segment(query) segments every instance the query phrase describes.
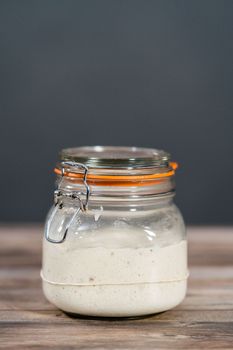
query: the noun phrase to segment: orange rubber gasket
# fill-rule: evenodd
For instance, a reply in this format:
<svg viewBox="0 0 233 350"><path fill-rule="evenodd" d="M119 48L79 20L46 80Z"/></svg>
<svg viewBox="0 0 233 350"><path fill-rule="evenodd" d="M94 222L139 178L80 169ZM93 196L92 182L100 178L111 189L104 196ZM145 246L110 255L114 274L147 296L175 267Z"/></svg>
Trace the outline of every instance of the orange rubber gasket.
<svg viewBox="0 0 233 350"><path fill-rule="evenodd" d="M147 186L151 184L157 184L162 182L166 179L163 179L174 175L178 165L176 162L170 162L169 164L172 169L166 172L162 173L151 174L143 175L105 175L87 174L87 180L90 185L109 186ZM69 172L64 172L64 176L69 178L73 182L81 182L83 178L83 174L79 173ZM57 175L61 175L62 172L61 169L55 168L54 171Z"/></svg>

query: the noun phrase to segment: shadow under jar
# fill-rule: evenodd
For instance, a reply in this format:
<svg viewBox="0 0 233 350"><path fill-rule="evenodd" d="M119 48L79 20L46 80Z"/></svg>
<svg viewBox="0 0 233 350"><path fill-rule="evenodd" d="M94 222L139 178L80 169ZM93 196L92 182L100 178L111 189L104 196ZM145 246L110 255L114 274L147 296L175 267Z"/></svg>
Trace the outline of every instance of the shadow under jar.
<svg viewBox="0 0 233 350"><path fill-rule="evenodd" d="M43 243L43 264L41 273L44 293L48 300L59 308L67 312L90 316L113 317L132 317L161 312L173 308L185 298L187 279L187 246L185 228L181 213L173 202L174 193L174 175L177 163L171 163L169 154L161 150L130 147L105 147L97 146L65 149L60 153L60 160L55 169L57 176L57 189L54 196L54 204L49 213L47 218Z"/></svg>

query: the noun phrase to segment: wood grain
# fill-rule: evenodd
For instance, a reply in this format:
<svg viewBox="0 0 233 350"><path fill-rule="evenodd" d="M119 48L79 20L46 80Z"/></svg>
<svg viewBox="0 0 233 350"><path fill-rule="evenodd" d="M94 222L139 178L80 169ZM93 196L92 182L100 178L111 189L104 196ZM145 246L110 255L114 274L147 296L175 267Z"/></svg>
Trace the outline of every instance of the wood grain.
<svg viewBox="0 0 233 350"><path fill-rule="evenodd" d="M41 261L41 248L42 226L28 225L24 226L0 226L0 349L7 349L107 349L233 349L233 228L209 227L189 228L189 257L190 273L188 293L184 302L175 309L159 314L137 319L110 319L78 318L70 317L47 302L42 293L39 272Z"/></svg>

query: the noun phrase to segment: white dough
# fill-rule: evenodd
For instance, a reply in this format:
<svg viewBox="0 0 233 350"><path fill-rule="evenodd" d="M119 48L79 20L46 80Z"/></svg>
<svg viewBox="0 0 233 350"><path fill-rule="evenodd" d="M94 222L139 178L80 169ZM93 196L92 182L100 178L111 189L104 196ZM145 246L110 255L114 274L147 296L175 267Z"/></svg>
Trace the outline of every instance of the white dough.
<svg viewBox="0 0 233 350"><path fill-rule="evenodd" d="M44 293L48 300L62 310L74 313L95 316L113 316L117 317L126 316L137 316L164 311L174 307L182 301L186 293L187 267L187 244L185 239L168 245L155 245L151 243L145 246L128 247L113 245L99 246L95 244L88 247L79 243L84 242L73 235L72 241L56 244L50 243L44 240L42 277ZM114 237L120 236L118 231L108 232L108 236L114 243ZM132 236L132 232L123 232L124 237Z"/></svg>

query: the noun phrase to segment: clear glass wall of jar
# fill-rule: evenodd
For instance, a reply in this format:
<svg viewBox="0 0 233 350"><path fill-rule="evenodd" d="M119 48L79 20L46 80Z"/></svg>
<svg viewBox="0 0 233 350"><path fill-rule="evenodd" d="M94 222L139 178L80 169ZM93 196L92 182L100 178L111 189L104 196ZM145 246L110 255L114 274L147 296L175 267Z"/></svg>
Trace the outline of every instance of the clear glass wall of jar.
<svg viewBox="0 0 233 350"><path fill-rule="evenodd" d="M43 245L43 264L41 273L44 293L47 299L59 308L67 312L91 316L125 317L140 316L165 311L179 304L185 296L187 279L187 246L185 228L181 213L173 202L175 164L170 162L170 156L163 151L141 148L99 147L81 147L62 151L60 161L55 170L58 176L58 189L55 193L55 203L48 214Z"/></svg>

